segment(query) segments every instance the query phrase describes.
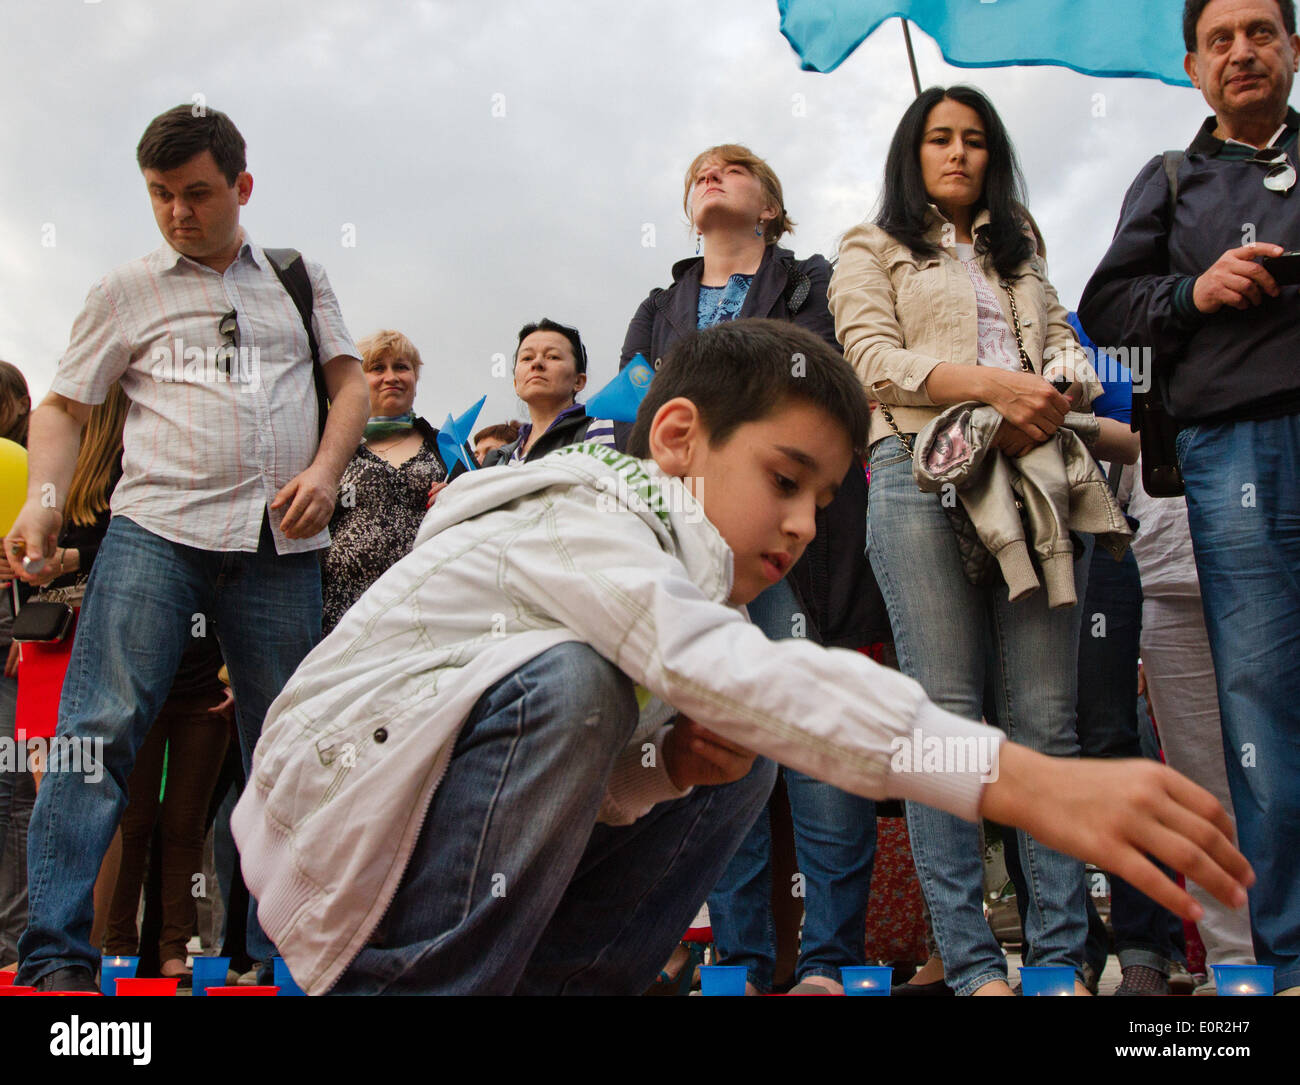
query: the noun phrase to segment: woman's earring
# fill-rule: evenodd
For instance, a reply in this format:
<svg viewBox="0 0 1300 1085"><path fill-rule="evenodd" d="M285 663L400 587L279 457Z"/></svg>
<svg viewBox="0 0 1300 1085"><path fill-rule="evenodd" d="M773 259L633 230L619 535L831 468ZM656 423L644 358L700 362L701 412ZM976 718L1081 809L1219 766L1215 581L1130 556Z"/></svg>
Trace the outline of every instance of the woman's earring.
<svg viewBox="0 0 1300 1085"><path fill-rule="evenodd" d="M699 232L697 232L697 239L696 256L700 255L701 251L702 243L702 234Z"/></svg>
<svg viewBox="0 0 1300 1085"><path fill-rule="evenodd" d="M763 237L765 233L765 222L760 217L755 227L755 236L759 237Z"/></svg>

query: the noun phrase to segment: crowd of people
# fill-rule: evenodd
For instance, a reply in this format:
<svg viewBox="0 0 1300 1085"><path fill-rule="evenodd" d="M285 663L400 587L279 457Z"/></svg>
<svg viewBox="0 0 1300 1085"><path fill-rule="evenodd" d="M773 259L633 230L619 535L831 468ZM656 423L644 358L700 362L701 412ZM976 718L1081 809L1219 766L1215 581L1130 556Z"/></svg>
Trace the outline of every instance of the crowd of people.
<svg viewBox="0 0 1300 1085"><path fill-rule="evenodd" d="M241 135L224 113L178 106L151 121L136 151L164 244L93 285L47 397L34 409L19 369L0 362L0 436L28 448L29 496L4 540L0 737L83 748L82 763L6 764L0 774L0 963L40 990L93 989L100 954L155 954L158 974L185 977L205 835L227 854L225 953L266 981L278 955L308 993L633 993L671 987L689 959L675 947L705 905L720 962L745 966L751 994L777 986L776 837L788 817L805 915L792 982L795 993L841 992L841 968L866 962L872 877L884 800L902 799L931 955L897 994L1011 996L1006 959L985 920L982 821L1000 825L1022 920L1025 964L1070 967L1079 994L1095 993L1108 948L1085 883L1085 859L1110 872L1120 994L1163 994L1187 952L1181 919L1196 920L1208 964L1270 964L1278 994L1300 994L1300 892L1287 858L1300 840L1300 678L1300 377L1290 353L1297 293L1266 270L1297 226L1297 114L1286 105L1300 57L1293 0L1186 0L1187 71L1214 112L1185 154L1154 158L1129 189L1114 239L1073 315L1057 299L1010 135L990 100L972 87L930 88L906 109L890 143L878 213L845 233L834 261L781 247L794 225L773 167L739 143L705 148L686 169L682 201L697 247L634 311L621 354L656 370L633 424L587 415L587 353L577 328L545 317L519 329L513 383L527 419L485 426L460 448L414 412L421 353L395 329L352 341L323 267L256 245L238 219L253 190ZM1150 395L1180 427L1173 451L1133 432L1134 393ZM1149 346L1158 362L1155 391L1142 389L1114 354ZM1187 500L1146 492L1155 465L1181 473ZM160 885L157 923L138 923L146 863Z"/></svg>

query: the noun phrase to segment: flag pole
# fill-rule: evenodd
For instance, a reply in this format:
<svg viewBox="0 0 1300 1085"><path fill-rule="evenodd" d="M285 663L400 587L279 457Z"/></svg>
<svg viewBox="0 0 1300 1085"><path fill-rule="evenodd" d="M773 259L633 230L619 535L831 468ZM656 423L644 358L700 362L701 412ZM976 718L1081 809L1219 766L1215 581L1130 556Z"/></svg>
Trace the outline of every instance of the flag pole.
<svg viewBox="0 0 1300 1085"><path fill-rule="evenodd" d="M900 16L913 83L917 97L921 95L922 91L910 33L910 27L907 19Z"/></svg>

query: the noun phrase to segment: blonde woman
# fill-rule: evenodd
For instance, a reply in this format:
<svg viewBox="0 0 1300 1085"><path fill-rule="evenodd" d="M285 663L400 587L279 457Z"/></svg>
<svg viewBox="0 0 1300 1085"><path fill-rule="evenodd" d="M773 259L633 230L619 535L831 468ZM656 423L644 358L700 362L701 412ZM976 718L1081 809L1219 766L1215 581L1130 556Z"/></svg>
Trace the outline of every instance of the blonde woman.
<svg viewBox="0 0 1300 1085"><path fill-rule="evenodd" d="M796 225L785 208L782 185L773 168L746 146L728 143L701 150L685 171L682 205L695 238L697 254L672 265L672 284L651 291L630 321L621 355L624 366L639 353L656 365L673 343L695 331L754 316L799 324L839 352L827 299L831 265L821 253L801 259L779 243ZM875 804L789 769L784 771L800 873L807 879L800 955L795 968L798 993L839 993L841 966L865 964L864 927L875 846ZM866 483L860 463L853 465L832 505L817 516L817 536L788 576L762 593L748 606L750 618L773 640L800 632L824 644L856 649L888 637L887 626L863 556ZM763 811L708 899L709 915L723 964L747 967L749 994L767 993L776 982L777 922L771 906L772 830L768 810Z"/></svg>
<svg viewBox="0 0 1300 1085"><path fill-rule="evenodd" d="M384 329L358 342L370 395L370 415L361 444L340 477L338 501L330 524L331 542L322 564L323 632L328 635L344 614L383 572L409 552L426 509L450 478L437 446L437 430L412 411L422 363L418 349L403 333Z"/></svg>

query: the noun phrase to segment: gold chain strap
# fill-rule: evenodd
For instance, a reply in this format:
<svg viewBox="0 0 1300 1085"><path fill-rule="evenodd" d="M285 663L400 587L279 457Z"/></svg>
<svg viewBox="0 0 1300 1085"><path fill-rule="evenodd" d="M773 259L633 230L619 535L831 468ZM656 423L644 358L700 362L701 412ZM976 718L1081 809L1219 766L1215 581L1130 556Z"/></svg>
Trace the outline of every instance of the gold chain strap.
<svg viewBox="0 0 1300 1085"><path fill-rule="evenodd" d="M1035 372L1030 359L1025 348L1017 308L1011 282L1004 278L998 285L1006 292L1012 317L1013 329L1015 336L1021 364L1023 371L1031 373Z"/></svg>
<svg viewBox="0 0 1300 1085"><path fill-rule="evenodd" d="M1017 345L1021 365L1023 370L1031 373L1035 371L1025 348L1018 313L1011 282L1003 278L998 285L1006 292L1012 319L1012 325ZM914 456L914 446L900 430L886 403L879 402L879 409L890 428L908 453Z"/></svg>

